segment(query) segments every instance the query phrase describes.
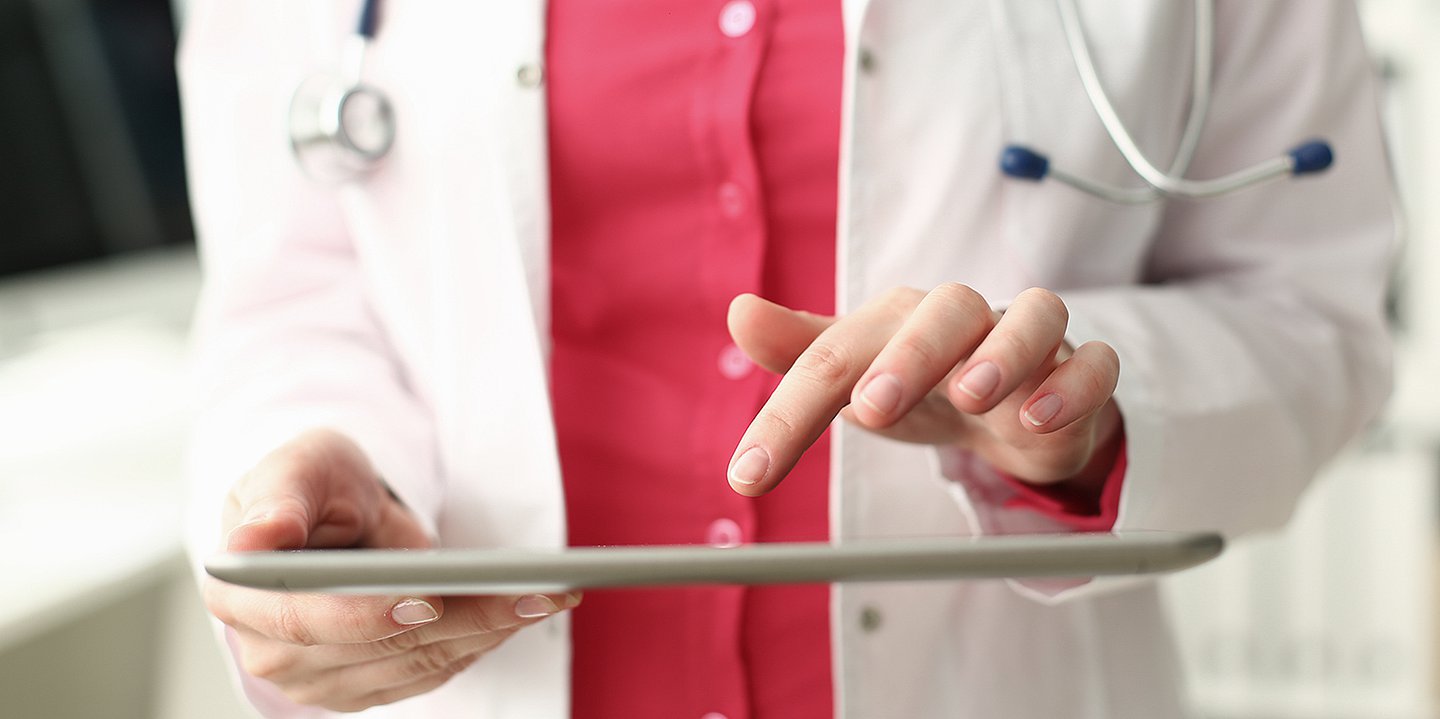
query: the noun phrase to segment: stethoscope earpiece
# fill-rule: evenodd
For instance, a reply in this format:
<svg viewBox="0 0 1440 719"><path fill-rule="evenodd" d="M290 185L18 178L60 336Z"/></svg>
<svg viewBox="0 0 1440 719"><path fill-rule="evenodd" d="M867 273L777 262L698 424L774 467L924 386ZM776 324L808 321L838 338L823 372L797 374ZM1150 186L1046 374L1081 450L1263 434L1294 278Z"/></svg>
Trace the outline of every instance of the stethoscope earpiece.
<svg viewBox="0 0 1440 719"><path fill-rule="evenodd" d="M1320 172L1326 170L1333 164L1334 154L1330 145L1322 140L1312 140L1293 148L1287 153L1292 161L1292 174L1297 175Z"/></svg>
<svg viewBox="0 0 1440 719"><path fill-rule="evenodd" d="M1049 172L1049 161L1047 157L1026 147L1018 145L1007 145L1002 152L1000 160L1000 168L1002 173L1012 178L1038 181L1044 178Z"/></svg>

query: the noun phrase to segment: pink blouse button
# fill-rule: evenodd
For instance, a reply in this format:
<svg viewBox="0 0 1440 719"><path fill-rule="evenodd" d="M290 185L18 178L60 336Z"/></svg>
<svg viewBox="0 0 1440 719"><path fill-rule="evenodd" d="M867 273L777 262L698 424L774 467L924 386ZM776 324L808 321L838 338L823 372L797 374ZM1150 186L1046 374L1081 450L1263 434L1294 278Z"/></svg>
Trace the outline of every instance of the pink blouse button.
<svg viewBox="0 0 1440 719"><path fill-rule="evenodd" d="M728 719L725 715L718 712L710 712L703 715L700 719Z"/></svg>
<svg viewBox="0 0 1440 719"><path fill-rule="evenodd" d="M755 365L744 352L736 345L732 343L727 345L721 351L718 362L719 371L726 379L737 380L742 379L750 374L753 370Z"/></svg>
<svg viewBox="0 0 1440 719"><path fill-rule="evenodd" d="M736 547L742 543L742 530L736 522L728 518L722 518L712 522L707 529L706 540L709 545L723 548Z"/></svg>
<svg viewBox="0 0 1440 719"><path fill-rule="evenodd" d="M724 216L731 219L739 218L746 211L746 204L745 191L735 182L726 182L721 184L718 190L717 199L721 211Z"/></svg>
<svg viewBox="0 0 1440 719"><path fill-rule="evenodd" d="M733 0L722 8L719 18L719 25L723 34L732 38L738 38L748 33L754 26L757 14L755 6L748 0Z"/></svg>

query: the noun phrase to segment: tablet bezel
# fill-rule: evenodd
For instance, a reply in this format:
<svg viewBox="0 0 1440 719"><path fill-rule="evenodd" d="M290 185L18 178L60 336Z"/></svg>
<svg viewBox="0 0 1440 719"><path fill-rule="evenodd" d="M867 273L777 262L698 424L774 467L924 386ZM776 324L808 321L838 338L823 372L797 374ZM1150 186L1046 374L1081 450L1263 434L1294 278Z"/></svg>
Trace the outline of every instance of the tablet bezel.
<svg viewBox="0 0 1440 719"><path fill-rule="evenodd" d="M867 539L838 543L773 543L721 548L702 545L599 547L553 549L311 550L214 554L205 564L206 572L224 582L271 590L349 594L427 594L440 595L519 594L619 587L715 584L755 584L1047 577L1065 578L1163 573L1195 566L1219 555L1225 541L1216 533L1137 532L1117 534L1052 534L973 537Z"/></svg>

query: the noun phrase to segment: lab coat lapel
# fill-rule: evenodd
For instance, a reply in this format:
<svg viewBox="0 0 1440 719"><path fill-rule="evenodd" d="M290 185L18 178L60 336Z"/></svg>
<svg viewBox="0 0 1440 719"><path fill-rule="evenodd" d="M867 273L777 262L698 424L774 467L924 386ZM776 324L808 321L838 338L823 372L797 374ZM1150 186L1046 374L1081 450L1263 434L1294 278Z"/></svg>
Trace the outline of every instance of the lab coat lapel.
<svg viewBox="0 0 1440 719"><path fill-rule="evenodd" d="M472 175L479 166L489 178L454 178L457 183L485 189L490 198L471 197L471 203L492 205L492 212L465 212L463 218L474 225L446 235L463 239L443 255L453 259L446 271L455 277L452 335L458 343L448 354L461 385L452 407L462 420L448 424L458 435L444 438L446 457L454 458L454 467L482 468L476 477L455 477L450 492L456 503L485 506L455 507L455 522L443 523L443 530L467 543L551 546L564 544L563 501L548 391L546 348L548 308L548 217L543 86L531 79L543 60L543 4L539 2L450 5L472 17L446 20L481 32L482 37L466 42L467 52L487 55L473 60L473 68L495 68L493 75L476 78L482 96L473 121L478 163L452 162L450 171ZM468 485L476 488L468 502L461 488ZM474 282L476 268L482 268L486 282ZM493 370L479 373L470 368L479 363Z"/></svg>
<svg viewBox="0 0 1440 719"><path fill-rule="evenodd" d="M398 137L388 163L363 183L347 190L347 211L357 244L378 265L415 269L384 274L395 278L427 278L423 285L375 288L391 299L378 305L382 321L424 385L414 388L434 407L446 501L439 518L440 535L449 546L557 546L564 543L563 504L549 405L543 345L547 271L543 91L537 84L518 82L518 67L540 64L544 13L539 2L503 3L391 3L387 10L384 32L368 57L367 77L390 92L396 101ZM418 326L414 319L429 317L431 326ZM441 67L474 69L441 73Z"/></svg>

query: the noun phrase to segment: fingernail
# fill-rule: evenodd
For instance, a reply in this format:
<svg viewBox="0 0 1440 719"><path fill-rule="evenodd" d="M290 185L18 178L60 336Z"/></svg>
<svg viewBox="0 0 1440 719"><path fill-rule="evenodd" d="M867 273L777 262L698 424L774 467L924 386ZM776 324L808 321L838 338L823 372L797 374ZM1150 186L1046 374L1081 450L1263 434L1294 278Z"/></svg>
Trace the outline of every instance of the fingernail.
<svg viewBox="0 0 1440 719"><path fill-rule="evenodd" d="M238 529L241 527L262 523L271 518L273 513L267 510L253 510L251 514L247 515L234 529Z"/></svg>
<svg viewBox="0 0 1440 719"><path fill-rule="evenodd" d="M1052 393L1042 397L1031 405L1024 413L1025 419L1035 426L1040 426L1054 418L1059 412L1064 404L1062 398L1057 394Z"/></svg>
<svg viewBox="0 0 1440 719"><path fill-rule="evenodd" d="M861 392L860 399L873 410L881 414L890 414L899 404L901 399L902 387L898 379L894 375L886 373L876 376L869 381Z"/></svg>
<svg viewBox="0 0 1440 719"><path fill-rule="evenodd" d="M1000 373L998 368L993 362L985 361L968 370L960 379L957 385L960 390L975 400L983 400L990 396L998 385L1000 380Z"/></svg>
<svg viewBox="0 0 1440 719"><path fill-rule="evenodd" d="M761 447L757 446L751 448L742 454L733 464L729 473L729 478L732 483L743 485L754 485L762 479L768 470L770 463L770 458L767 451Z"/></svg>
<svg viewBox="0 0 1440 719"><path fill-rule="evenodd" d="M242 522L230 529L226 536L226 546L228 547L232 545L235 535L245 528L254 525L263 523L271 517L270 512L260 512L246 517Z"/></svg>
<svg viewBox="0 0 1440 719"><path fill-rule="evenodd" d="M521 597L516 603L515 608L516 615L521 618L534 618L548 616L558 613L561 609L554 601L543 595L535 594Z"/></svg>
<svg viewBox="0 0 1440 719"><path fill-rule="evenodd" d="M389 614L395 623L406 626L410 626L428 623L436 620L439 616L433 606L425 600L416 598L410 598L402 601L393 606Z"/></svg>

